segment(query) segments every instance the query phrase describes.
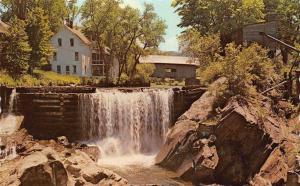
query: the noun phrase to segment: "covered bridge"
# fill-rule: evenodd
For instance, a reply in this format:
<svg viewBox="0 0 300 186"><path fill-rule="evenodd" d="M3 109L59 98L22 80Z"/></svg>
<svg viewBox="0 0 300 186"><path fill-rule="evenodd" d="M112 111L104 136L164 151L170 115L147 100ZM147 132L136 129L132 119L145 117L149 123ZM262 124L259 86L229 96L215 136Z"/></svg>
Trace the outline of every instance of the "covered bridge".
<svg viewBox="0 0 300 186"><path fill-rule="evenodd" d="M155 71L152 76L154 77L161 78L170 78L178 80L187 79L196 79L196 70L198 66L198 65L197 61L193 59L188 57L176 56L153 55L152 55L148 55L150 56L142 57L139 63L144 64L154 64L156 68Z"/></svg>

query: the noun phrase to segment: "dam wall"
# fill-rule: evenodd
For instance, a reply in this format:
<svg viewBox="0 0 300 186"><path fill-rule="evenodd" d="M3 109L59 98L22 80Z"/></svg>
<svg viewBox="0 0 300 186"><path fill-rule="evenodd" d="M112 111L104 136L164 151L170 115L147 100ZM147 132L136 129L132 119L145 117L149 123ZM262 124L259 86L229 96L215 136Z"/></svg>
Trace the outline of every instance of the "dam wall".
<svg viewBox="0 0 300 186"><path fill-rule="evenodd" d="M105 131L111 123L120 128L121 125L129 125L136 123L140 124L132 127L140 126L145 123L151 128L156 125L160 125L165 126L157 132L165 131L166 126L169 127L174 124L174 121L186 111L194 101L198 99L206 90L202 88L184 88L162 89L141 88L99 89L88 87L40 87L26 88L20 87L15 89L16 95L13 101L13 112L17 115L24 115L24 120L22 126L28 130L36 139L54 139L60 136L65 136L71 141L75 141L86 140L86 130L91 130L86 128L87 121L91 122L95 127L97 123L106 127ZM2 112L6 112L10 106L9 98L14 89L6 87L0 87L1 105ZM167 125L164 119L169 116ZM169 102L168 109L165 105ZM164 114L169 109L170 113ZM120 113L120 107L124 109ZM105 115L110 112L112 115ZM109 121L110 117L114 120ZM117 118L122 116L123 119Z"/></svg>

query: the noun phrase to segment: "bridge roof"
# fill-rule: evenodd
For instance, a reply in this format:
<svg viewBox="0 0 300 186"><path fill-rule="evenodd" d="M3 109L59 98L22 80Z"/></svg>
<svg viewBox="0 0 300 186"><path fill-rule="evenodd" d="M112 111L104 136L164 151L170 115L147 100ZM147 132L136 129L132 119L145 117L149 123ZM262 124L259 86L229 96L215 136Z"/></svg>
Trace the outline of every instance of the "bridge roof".
<svg viewBox="0 0 300 186"><path fill-rule="evenodd" d="M173 56L155 55L148 55L150 56L142 57L140 60L141 63L152 64L164 64L181 65L186 65L197 66L199 65L198 60L194 59L194 58L179 56Z"/></svg>

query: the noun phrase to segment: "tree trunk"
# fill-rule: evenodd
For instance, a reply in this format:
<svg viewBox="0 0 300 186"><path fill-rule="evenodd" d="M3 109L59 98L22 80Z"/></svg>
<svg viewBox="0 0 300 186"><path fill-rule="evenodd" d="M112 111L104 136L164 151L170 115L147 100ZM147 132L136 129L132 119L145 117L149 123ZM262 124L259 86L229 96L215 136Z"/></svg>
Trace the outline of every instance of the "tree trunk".
<svg viewBox="0 0 300 186"><path fill-rule="evenodd" d="M282 49L281 50L283 60L283 64L286 65L288 64L288 49L284 49L286 48Z"/></svg>
<svg viewBox="0 0 300 186"><path fill-rule="evenodd" d="M139 55L135 57L134 65L133 66L131 70L130 77L130 81L131 83L136 72L136 67L139 62L139 59L141 55L139 53Z"/></svg>

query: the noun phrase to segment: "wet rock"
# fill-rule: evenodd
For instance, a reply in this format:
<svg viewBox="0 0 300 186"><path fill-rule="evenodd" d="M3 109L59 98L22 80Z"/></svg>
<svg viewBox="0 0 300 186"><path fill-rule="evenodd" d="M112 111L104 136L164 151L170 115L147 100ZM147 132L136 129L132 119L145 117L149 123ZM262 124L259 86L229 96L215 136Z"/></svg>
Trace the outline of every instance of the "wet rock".
<svg viewBox="0 0 300 186"><path fill-rule="evenodd" d="M292 171L289 171L288 174L287 179L286 186L299 186L300 184L300 174Z"/></svg>
<svg viewBox="0 0 300 186"><path fill-rule="evenodd" d="M75 185L76 186L82 186L86 183L84 181L80 180L76 180Z"/></svg>
<svg viewBox="0 0 300 186"><path fill-rule="evenodd" d="M16 147L16 153L20 154L26 151L26 146L22 144L18 144Z"/></svg>
<svg viewBox="0 0 300 186"><path fill-rule="evenodd" d="M101 153L99 149L99 147L95 146L88 146L81 148L81 152L82 151L89 155L91 159L95 161L96 162L100 159L101 155Z"/></svg>
<svg viewBox="0 0 300 186"><path fill-rule="evenodd" d="M25 157L20 163L19 167L17 169L21 185L28 186L37 185L54 186L63 186L67 185L68 179L67 171L65 169L63 165L60 161L49 161L49 160L46 155L45 152L37 152ZM54 151L51 152L54 153Z"/></svg>
<svg viewBox="0 0 300 186"><path fill-rule="evenodd" d="M34 166L29 168L25 170L20 179L21 183L21 185L27 186L38 185L49 186L53 186L53 185L50 172L47 172L44 167L44 165L40 164L41 165Z"/></svg>
<svg viewBox="0 0 300 186"><path fill-rule="evenodd" d="M66 147L70 146L70 144L68 140L65 136L62 136L57 138L58 143L59 143L65 146Z"/></svg>
<svg viewBox="0 0 300 186"><path fill-rule="evenodd" d="M96 172L95 170L91 170L91 168L89 171L85 170L84 174L83 172L83 177L86 181L91 183L93 184L97 184L102 180L106 178L109 178L107 177L109 176L104 173L99 171Z"/></svg>
<svg viewBox="0 0 300 186"><path fill-rule="evenodd" d="M76 178L80 177L81 174L80 173L81 169L72 165L68 165L67 168L68 172L72 174L71 175L75 177Z"/></svg>
<svg viewBox="0 0 300 186"><path fill-rule="evenodd" d="M252 186L272 186L271 182L265 179L260 176L258 176L258 175L254 177L253 180L250 181L249 185Z"/></svg>
<svg viewBox="0 0 300 186"><path fill-rule="evenodd" d="M179 166L180 162L176 162L179 161L183 161L183 159L177 158L172 158L172 154L175 154L177 149L186 138L193 133L194 133L197 128L197 123L193 121L185 120L181 121L180 121L171 129L164 145L161 149L159 153L156 157L156 163L163 166L171 168L171 169L176 167ZM175 159L177 161L173 162L171 159Z"/></svg>

